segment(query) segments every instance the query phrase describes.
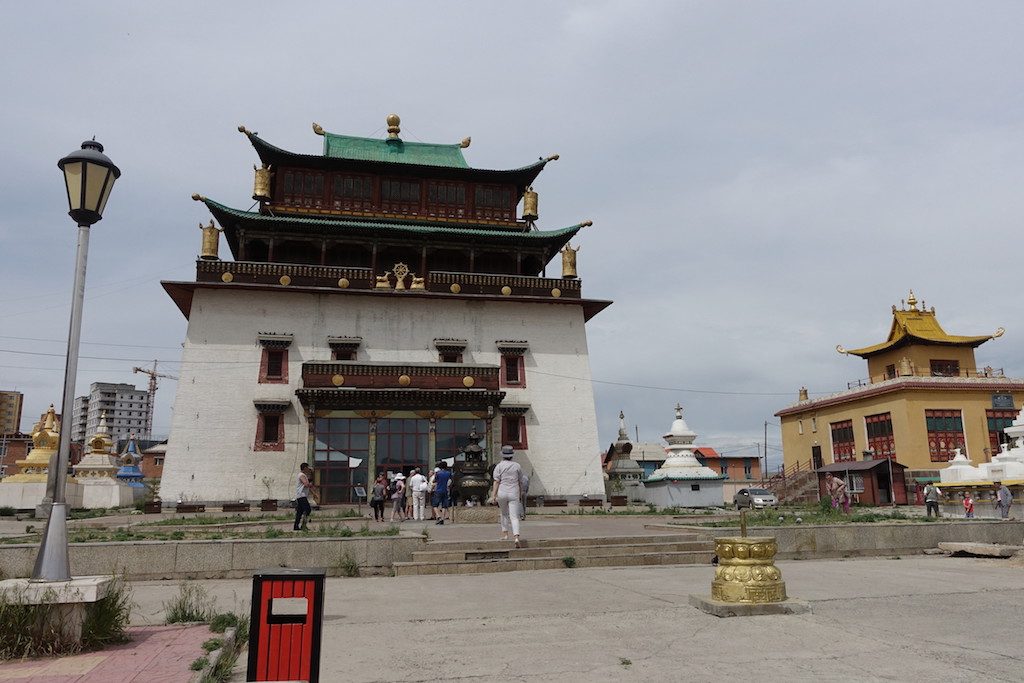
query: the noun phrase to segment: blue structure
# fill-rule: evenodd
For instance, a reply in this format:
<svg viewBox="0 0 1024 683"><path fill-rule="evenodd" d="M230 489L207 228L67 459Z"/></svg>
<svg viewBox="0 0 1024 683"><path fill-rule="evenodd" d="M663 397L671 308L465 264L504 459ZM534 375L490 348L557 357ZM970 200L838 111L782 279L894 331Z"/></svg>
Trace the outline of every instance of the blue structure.
<svg viewBox="0 0 1024 683"><path fill-rule="evenodd" d="M116 474L116 478L131 487L140 489L145 488L143 481L144 476L138 465L142 457L134 434L131 434L125 448L120 457L122 465Z"/></svg>

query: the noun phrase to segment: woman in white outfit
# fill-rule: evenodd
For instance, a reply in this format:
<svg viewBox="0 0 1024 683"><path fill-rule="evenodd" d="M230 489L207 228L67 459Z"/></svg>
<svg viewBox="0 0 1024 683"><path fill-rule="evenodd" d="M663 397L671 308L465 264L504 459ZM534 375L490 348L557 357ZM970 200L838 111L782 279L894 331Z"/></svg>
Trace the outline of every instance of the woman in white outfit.
<svg viewBox="0 0 1024 683"><path fill-rule="evenodd" d="M491 498L499 506L501 518L502 540L507 540L510 530L514 539L515 547L520 547L520 517L522 510L522 496L525 485L525 475L520 465L512 460L514 452L512 446L502 446L502 461L497 464L493 472L493 484Z"/></svg>

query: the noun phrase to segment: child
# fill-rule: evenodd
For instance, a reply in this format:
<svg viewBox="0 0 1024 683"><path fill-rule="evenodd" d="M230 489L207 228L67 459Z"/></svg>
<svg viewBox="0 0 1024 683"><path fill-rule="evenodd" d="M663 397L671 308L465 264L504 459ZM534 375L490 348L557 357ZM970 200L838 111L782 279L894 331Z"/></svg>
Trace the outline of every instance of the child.
<svg viewBox="0 0 1024 683"><path fill-rule="evenodd" d="M974 518L974 502L969 492L965 492L963 495L963 504L965 512L965 518Z"/></svg>

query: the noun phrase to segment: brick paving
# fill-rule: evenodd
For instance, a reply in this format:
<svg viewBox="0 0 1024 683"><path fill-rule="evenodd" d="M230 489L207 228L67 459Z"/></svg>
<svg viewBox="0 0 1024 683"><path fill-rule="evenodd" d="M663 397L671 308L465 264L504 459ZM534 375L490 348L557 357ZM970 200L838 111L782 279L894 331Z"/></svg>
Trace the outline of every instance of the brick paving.
<svg viewBox="0 0 1024 683"><path fill-rule="evenodd" d="M206 625L174 626L145 626L129 628L130 642L110 647L98 652L90 652L68 657L17 661L0 664L0 683L188 683L195 673L188 668L195 659L205 654L200 645L213 636Z"/></svg>

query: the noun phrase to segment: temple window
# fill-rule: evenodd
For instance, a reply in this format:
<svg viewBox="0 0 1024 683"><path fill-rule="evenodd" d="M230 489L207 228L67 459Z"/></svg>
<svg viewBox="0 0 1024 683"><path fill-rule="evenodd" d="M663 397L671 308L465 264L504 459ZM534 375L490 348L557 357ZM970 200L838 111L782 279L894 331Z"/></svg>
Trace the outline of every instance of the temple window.
<svg viewBox="0 0 1024 683"><path fill-rule="evenodd" d="M521 385L523 376L523 360L522 356L507 355L503 357L504 384L509 385Z"/></svg>
<svg viewBox="0 0 1024 683"><path fill-rule="evenodd" d="M382 179L381 184L381 207L384 211L408 213L418 213L420 206L420 182L405 181L394 179Z"/></svg>
<svg viewBox="0 0 1024 683"><path fill-rule="evenodd" d="M285 172L283 184L284 203L299 206L314 208L319 208L323 206L324 188L324 176L322 172L294 171Z"/></svg>
<svg viewBox="0 0 1024 683"><path fill-rule="evenodd" d="M930 360L930 366L931 376L936 377L955 377L960 375L960 365L958 360Z"/></svg>
<svg viewBox="0 0 1024 683"><path fill-rule="evenodd" d="M855 460L855 444L852 420L843 420L845 421L834 422L830 424L831 430L833 456L834 462Z"/></svg>
<svg viewBox="0 0 1024 683"><path fill-rule="evenodd" d="M498 340L496 344L501 354L501 362L499 376L500 386L526 387L524 356L529 347L527 341Z"/></svg>
<svg viewBox="0 0 1024 683"><path fill-rule="evenodd" d="M512 203L512 188L499 186L476 185L474 189L474 213L477 218L504 220L514 220L514 207Z"/></svg>
<svg viewBox="0 0 1024 683"><path fill-rule="evenodd" d="M287 400L273 401L256 402L255 406L258 412L254 451L284 451L284 413L290 404Z"/></svg>
<svg viewBox="0 0 1024 683"><path fill-rule="evenodd" d="M804 431L803 420L801 419L802 420L798 420L798 434L803 435Z"/></svg>
<svg viewBox="0 0 1024 683"><path fill-rule="evenodd" d="M367 209L372 208L373 192L373 182L371 178L366 176L334 175L332 191L332 207L336 209Z"/></svg>
<svg viewBox="0 0 1024 683"><path fill-rule="evenodd" d="M518 450L525 450L527 447L527 440L525 419L525 415L504 415L502 418L502 445L509 445Z"/></svg>
<svg viewBox="0 0 1024 683"><path fill-rule="evenodd" d="M872 415L865 417L868 446L869 451L873 451L875 457L895 457L895 449L891 413L887 413Z"/></svg>
<svg viewBox="0 0 1024 683"><path fill-rule="evenodd" d="M292 341L292 335L268 334L258 335L258 341L262 347L262 351L258 379L259 383L288 384L288 348Z"/></svg>
<svg viewBox="0 0 1024 683"><path fill-rule="evenodd" d="M1010 441L1003 430L1012 425L1017 415L1016 411L1009 409L986 409L986 416L991 455L998 454L1001 450L1001 444Z"/></svg>
<svg viewBox="0 0 1024 683"><path fill-rule="evenodd" d="M895 364L888 364L885 369L885 379L892 379L896 377L896 368Z"/></svg>
<svg viewBox="0 0 1024 683"><path fill-rule="evenodd" d="M362 337L328 337L328 343L332 351L332 360L339 361L354 361L357 357L357 351L362 342Z"/></svg>
<svg viewBox="0 0 1024 683"><path fill-rule="evenodd" d="M458 183L430 182L427 186L427 212L431 215L449 217L464 217L466 213L466 189L464 184Z"/></svg>
<svg viewBox="0 0 1024 683"><path fill-rule="evenodd" d="M437 350L439 362L446 363L463 363L463 356L467 343L465 339L443 338L438 338L434 340L434 345Z"/></svg>
<svg viewBox="0 0 1024 683"><path fill-rule="evenodd" d="M926 409L925 413L930 461L935 462L946 462L954 456L956 448L965 449L961 410L950 410Z"/></svg>

